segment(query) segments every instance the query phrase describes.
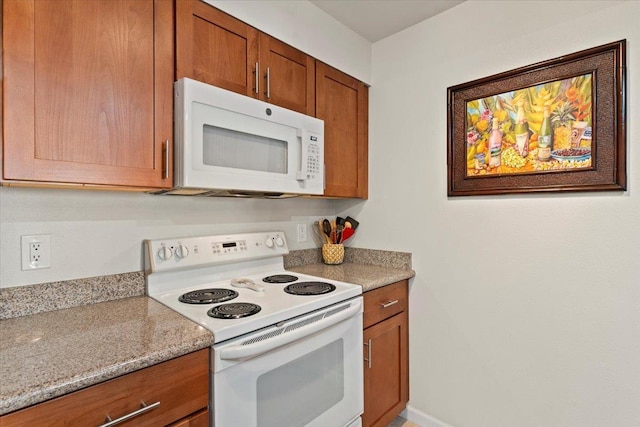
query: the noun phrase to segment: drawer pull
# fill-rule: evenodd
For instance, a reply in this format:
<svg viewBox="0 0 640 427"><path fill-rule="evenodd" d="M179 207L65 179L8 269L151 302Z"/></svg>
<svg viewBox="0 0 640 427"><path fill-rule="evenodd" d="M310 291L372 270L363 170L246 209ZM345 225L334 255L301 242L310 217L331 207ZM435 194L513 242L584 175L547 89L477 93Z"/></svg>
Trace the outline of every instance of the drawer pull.
<svg viewBox="0 0 640 427"><path fill-rule="evenodd" d="M398 300L392 300L394 301L389 301L386 303L381 303L382 308L387 308L393 305L398 303L400 301Z"/></svg>
<svg viewBox="0 0 640 427"><path fill-rule="evenodd" d="M151 404L147 406L145 402L141 402L141 408L135 411L114 420L111 419L109 415L105 418L107 422L98 427L110 427L116 425L133 418L137 416L152 410L160 405L160 401Z"/></svg>
<svg viewBox="0 0 640 427"><path fill-rule="evenodd" d="M365 360L364 361L368 362L368 368L370 369L372 366L372 343L371 339L368 339L368 342L364 343L365 347L366 345L368 349L368 357L363 359Z"/></svg>

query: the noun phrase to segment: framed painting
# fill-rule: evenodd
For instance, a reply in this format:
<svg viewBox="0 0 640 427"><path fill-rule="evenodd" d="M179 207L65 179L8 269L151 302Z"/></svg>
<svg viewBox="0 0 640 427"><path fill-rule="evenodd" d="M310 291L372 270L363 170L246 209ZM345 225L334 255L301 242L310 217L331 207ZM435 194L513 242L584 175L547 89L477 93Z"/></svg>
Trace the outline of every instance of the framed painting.
<svg viewBox="0 0 640 427"><path fill-rule="evenodd" d="M626 190L625 50L627 41L622 40L448 88L448 196L459 196L541 192Z"/></svg>

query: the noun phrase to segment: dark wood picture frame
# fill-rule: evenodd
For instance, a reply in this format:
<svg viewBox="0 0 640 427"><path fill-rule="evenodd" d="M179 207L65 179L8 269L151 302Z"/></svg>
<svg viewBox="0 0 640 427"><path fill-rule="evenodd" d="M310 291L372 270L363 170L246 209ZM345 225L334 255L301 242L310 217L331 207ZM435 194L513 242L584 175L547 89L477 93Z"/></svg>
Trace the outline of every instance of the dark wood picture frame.
<svg viewBox="0 0 640 427"><path fill-rule="evenodd" d="M626 40L622 40L458 85L448 88L447 136L448 140L447 160L448 168L448 196L494 195L499 194L579 191L626 191L626 131L625 102ZM592 96L591 101L593 146L591 152L591 166L584 169L507 174L495 173L490 175L474 176L468 174L467 129L467 103L504 93L586 74L592 75Z"/></svg>

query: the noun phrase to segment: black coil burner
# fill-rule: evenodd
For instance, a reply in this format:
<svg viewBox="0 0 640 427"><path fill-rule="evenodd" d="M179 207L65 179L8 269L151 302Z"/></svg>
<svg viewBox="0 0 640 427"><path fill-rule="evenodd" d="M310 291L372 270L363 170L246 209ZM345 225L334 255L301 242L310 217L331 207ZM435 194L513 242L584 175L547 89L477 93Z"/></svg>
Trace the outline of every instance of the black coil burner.
<svg viewBox="0 0 640 427"><path fill-rule="evenodd" d="M207 304L224 302L235 298L238 296L238 292L232 290L217 288L210 289L202 289L189 292L182 295L178 298L180 302L191 304Z"/></svg>
<svg viewBox="0 0 640 427"><path fill-rule="evenodd" d="M236 319L253 315L257 313L261 310L260 306L255 304L242 302L238 302L236 303L228 303L213 307L207 313L211 318L226 319Z"/></svg>
<svg viewBox="0 0 640 427"><path fill-rule="evenodd" d="M299 279L295 276L294 275L282 274L277 274L275 275L268 276L262 279L264 282L269 283L278 283L280 284L293 282Z"/></svg>
<svg viewBox="0 0 640 427"><path fill-rule="evenodd" d="M295 295L318 295L332 292L337 288L330 283L314 281L310 281L308 282L300 282L289 285L284 288L285 292Z"/></svg>

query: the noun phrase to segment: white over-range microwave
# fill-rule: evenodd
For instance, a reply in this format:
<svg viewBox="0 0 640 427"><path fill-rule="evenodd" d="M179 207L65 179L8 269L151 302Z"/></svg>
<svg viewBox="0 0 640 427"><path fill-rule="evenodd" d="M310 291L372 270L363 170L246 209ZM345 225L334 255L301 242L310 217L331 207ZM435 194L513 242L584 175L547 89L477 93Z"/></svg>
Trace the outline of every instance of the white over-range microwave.
<svg viewBox="0 0 640 427"><path fill-rule="evenodd" d="M184 77L174 84L175 133L174 154L174 188L160 193L180 195L284 197L292 195L322 195L324 190L324 124L322 120Z"/></svg>

